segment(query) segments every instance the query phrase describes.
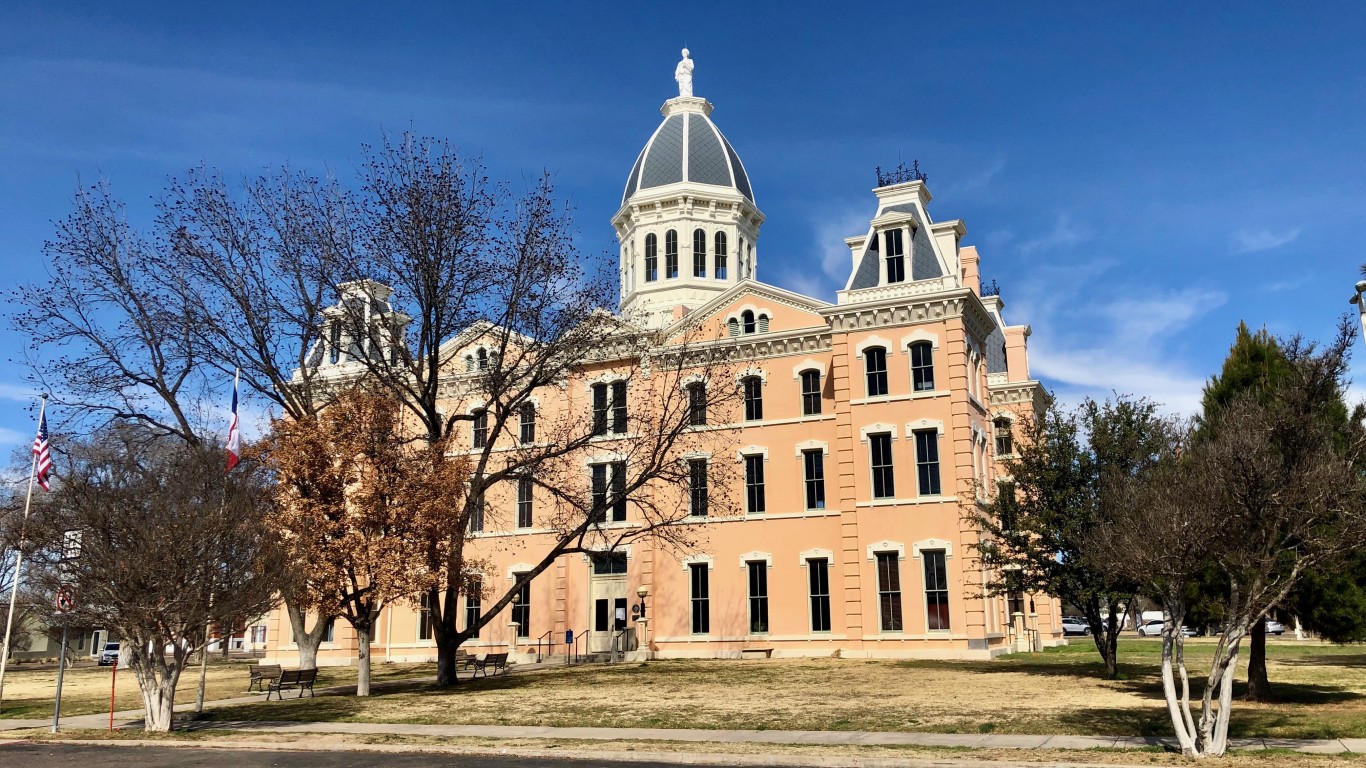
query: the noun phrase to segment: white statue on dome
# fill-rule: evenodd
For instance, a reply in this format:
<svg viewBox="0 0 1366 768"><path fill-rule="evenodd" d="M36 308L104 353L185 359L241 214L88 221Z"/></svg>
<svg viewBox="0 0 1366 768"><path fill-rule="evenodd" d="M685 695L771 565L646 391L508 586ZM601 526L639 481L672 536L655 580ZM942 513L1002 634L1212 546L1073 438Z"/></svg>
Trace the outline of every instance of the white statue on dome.
<svg viewBox="0 0 1366 768"><path fill-rule="evenodd" d="M693 97L693 90L692 75L694 67L694 63L689 57L689 50L686 48L682 48L682 60L677 64L675 72L675 78L678 84L680 97Z"/></svg>

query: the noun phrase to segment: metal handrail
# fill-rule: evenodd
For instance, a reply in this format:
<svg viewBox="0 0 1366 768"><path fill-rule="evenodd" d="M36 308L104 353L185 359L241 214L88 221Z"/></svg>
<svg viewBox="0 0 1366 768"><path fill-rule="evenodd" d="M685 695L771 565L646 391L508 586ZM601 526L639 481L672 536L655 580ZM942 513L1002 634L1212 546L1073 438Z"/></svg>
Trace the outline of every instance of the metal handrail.
<svg viewBox="0 0 1366 768"><path fill-rule="evenodd" d="M548 630L536 639L536 663L541 663L543 659L542 644L544 642L546 650L545 655L549 655L549 651L553 648L551 637L555 630Z"/></svg>
<svg viewBox="0 0 1366 768"><path fill-rule="evenodd" d="M573 646L574 651L573 652L574 663L580 663L581 657L579 650L579 641L589 634L591 630L586 629L575 635ZM586 655L586 640L584 646ZM568 651L567 653L567 665L568 663Z"/></svg>

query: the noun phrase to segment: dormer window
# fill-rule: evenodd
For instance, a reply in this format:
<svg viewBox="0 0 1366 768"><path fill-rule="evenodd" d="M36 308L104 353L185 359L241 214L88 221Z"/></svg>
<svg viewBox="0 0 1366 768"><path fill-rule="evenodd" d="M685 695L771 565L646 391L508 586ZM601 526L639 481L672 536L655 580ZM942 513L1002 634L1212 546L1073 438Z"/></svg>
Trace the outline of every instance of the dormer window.
<svg viewBox="0 0 1366 768"><path fill-rule="evenodd" d="M903 238L903 230L899 228L886 230L884 234L886 243L885 254L887 284L905 282L905 260Z"/></svg>
<svg viewBox="0 0 1366 768"><path fill-rule="evenodd" d="M340 361L341 347L341 327L339 321L333 321L329 327L329 363L336 364Z"/></svg>

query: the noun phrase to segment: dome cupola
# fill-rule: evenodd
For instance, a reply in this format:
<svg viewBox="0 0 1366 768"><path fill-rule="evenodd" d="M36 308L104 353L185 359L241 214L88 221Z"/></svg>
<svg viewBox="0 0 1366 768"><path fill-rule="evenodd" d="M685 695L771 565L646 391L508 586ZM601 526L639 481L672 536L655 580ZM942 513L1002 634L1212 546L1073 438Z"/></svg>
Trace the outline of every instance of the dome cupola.
<svg viewBox="0 0 1366 768"><path fill-rule="evenodd" d="M702 305L737 282L754 278L756 262L755 241L764 218L755 206L753 190L744 167L734 148L711 120L714 105L692 93L693 63L686 48L675 72L680 95L665 102L660 111L664 118L635 160L623 192L622 205L612 220L620 242L621 311L646 327L661 327Z"/></svg>

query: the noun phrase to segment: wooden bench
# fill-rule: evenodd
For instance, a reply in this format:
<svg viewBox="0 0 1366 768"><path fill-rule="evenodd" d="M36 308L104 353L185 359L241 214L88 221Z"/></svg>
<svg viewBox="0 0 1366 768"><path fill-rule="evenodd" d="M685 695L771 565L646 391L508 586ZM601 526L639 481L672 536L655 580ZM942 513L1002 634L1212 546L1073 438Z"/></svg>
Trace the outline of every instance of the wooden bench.
<svg viewBox="0 0 1366 768"><path fill-rule="evenodd" d="M494 674L498 674L500 670L505 674L507 670L507 663L508 653L505 652L496 654L490 653L474 659L473 666L474 671L472 676L478 676L482 672L486 678L489 674L488 671L490 667L494 670Z"/></svg>
<svg viewBox="0 0 1366 768"><path fill-rule="evenodd" d="M771 655L774 649L770 647L771 648L752 648L742 649L741 652L742 658L751 657L771 658Z"/></svg>
<svg viewBox="0 0 1366 768"><path fill-rule="evenodd" d="M456 669L468 669L473 668L476 660L475 656L464 650L457 650L455 660Z"/></svg>
<svg viewBox="0 0 1366 768"><path fill-rule="evenodd" d="M301 670L283 670L278 678L270 682L267 693L267 700L273 692L282 700L282 691L298 688L300 699L306 689L312 698L314 694L313 689L317 674L317 669L303 669Z"/></svg>
<svg viewBox="0 0 1366 768"><path fill-rule="evenodd" d="M264 686L273 681L281 675L282 669L281 665L273 665L257 664L249 667L250 677L249 685L247 691L252 691L254 686L257 691L266 691Z"/></svg>

